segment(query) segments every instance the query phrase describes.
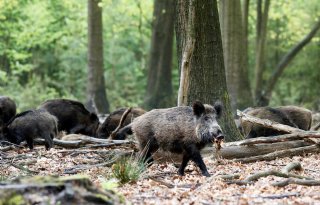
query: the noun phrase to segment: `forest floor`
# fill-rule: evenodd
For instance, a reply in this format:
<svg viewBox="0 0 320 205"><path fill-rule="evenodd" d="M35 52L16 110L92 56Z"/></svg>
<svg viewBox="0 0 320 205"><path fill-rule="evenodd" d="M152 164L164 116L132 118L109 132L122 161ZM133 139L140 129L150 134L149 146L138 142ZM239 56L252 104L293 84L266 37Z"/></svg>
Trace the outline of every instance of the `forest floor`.
<svg viewBox="0 0 320 205"><path fill-rule="evenodd" d="M280 188L272 186L271 183L283 180L283 178L271 176L262 178L250 185L242 186L234 184L228 184L219 177L219 175L232 174L239 174L241 180L250 175L261 171L274 170L280 170L285 166L291 162L300 162L304 170L296 174L311 177L320 180L320 154L308 154L304 156L298 156L290 158L283 158L271 161L266 161L244 164L232 162L231 160L223 160L219 164L209 156L203 157L209 172L212 176L208 178L201 175L197 167L192 162L187 166L185 176L181 177L177 175L177 167L171 162L151 165L142 176L144 177L135 183L122 185L117 187L117 191L125 197L128 203L137 204L223 204L320 204L320 186L314 186L290 185ZM68 149L61 149L57 147L47 151L42 146L38 146L32 151L27 149L13 150L0 153L1 158L0 171L1 180L8 180L25 175L54 175L63 176L75 174L83 174L88 175L93 182L99 186L111 177L111 165L98 167L94 165L111 160L109 152L111 148L81 148L72 150ZM126 147L114 147L112 151L128 150ZM93 164L93 166L86 167L89 164Z"/></svg>

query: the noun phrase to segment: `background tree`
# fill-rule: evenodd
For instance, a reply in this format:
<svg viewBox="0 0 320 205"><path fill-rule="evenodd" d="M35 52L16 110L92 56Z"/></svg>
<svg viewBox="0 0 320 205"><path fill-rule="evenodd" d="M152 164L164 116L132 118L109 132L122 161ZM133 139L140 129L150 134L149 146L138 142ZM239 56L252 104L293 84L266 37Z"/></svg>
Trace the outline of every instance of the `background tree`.
<svg viewBox="0 0 320 205"><path fill-rule="evenodd" d="M181 76L178 100L178 105L190 105L193 101L197 99L205 103L211 104L217 100L221 100L225 107L223 118L220 120L220 124L226 135L226 141L232 141L241 139L241 136L235 125L231 112L229 100L229 96L227 90L224 65L222 44L217 5L217 1L207 0L200 1L188 0L179 0L177 3L177 20L176 24L177 42L179 61Z"/></svg>
<svg viewBox="0 0 320 205"><path fill-rule="evenodd" d="M88 0L88 68L87 91L87 101L90 106L91 103L91 111L94 106L98 112L103 113L109 113L109 104L107 100L105 86L104 72L103 65L103 42L102 33L103 29L102 24L102 8L98 5L101 0Z"/></svg>
<svg viewBox="0 0 320 205"><path fill-rule="evenodd" d="M174 6L175 8L174 0L155 0L154 4L153 23L152 32L150 54L149 53L148 71L147 88L146 95L144 100L144 104L147 109L169 107L174 105L174 102L172 86L172 54L173 42L174 20Z"/></svg>
<svg viewBox="0 0 320 205"><path fill-rule="evenodd" d="M241 9L241 5L240 1L224 0L219 2L220 6L220 23L222 35L224 57L224 61L226 72L227 85L230 96L231 106L234 113L235 113L236 109L244 109L252 104L250 86L248 78L247 56L246 48L247 42L247 32L245 32L247 29L247 13L244 9L244 16L242 16ZM244 8L247 9L248 3L246 0Z"/></svg>

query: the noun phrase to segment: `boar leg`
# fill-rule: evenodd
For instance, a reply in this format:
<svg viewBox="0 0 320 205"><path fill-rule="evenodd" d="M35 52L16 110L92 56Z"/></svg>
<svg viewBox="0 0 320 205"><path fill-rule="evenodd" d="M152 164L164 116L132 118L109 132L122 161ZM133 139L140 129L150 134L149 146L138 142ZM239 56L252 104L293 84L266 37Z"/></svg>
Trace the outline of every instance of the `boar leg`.
<svg viewBox="0 0 320 205"><path fill-rule="evenodd" d="M33 142L33 138L31 137L26 137L26 141L28 146L31 150L34 148Z"/></svg>
<svg viewBox="0 0 320 205"><path fill-rule="evenodd" d="M45 140L45 146L46 150L50 150L48 149L52 148L53 144L53 139L52 139L50 134L48 133L43 133L41 137Z"/></svg>
<svg viewBox="0 0 320 205"><path fill-rule="evenodd" d="M189 145L186 149L186 152L189 153L190 153L191 159L191 160L195 162L200 169L202 173L202 175L209 177L210 175L207 170L205 163L204 163L201 155L199 149L195 146L197 145L191 144L193 145Z"/></svg>
<svg viewBox="0 0 320 205"><path fill-rule="evenodd" d="M178 174L181 176L185 175L184 174L185 166L186 168L188 161L189 163L190 157L190 155L186 153L183 155L183 159L178 171Z"/></svg>
<svg viewBox="0 0 320 205"><path fill-rule="evenodd" d="M85 126L83 125L78 125L76 126L71 129L70 129L69 133L72 134L76 134L80 132L81 130L85 129Z"/></svg>

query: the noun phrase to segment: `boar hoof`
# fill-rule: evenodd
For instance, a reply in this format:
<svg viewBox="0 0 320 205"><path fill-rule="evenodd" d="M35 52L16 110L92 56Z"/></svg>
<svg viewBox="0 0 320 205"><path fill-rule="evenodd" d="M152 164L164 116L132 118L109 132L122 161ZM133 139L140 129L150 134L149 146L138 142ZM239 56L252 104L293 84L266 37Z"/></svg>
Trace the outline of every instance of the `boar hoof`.
<svg viewBox="0 0 320 205"><path fill-rule="evenodd" d="M212 176L207 172L203 172L202 175L208 177Z"/></svg>
<svg viewBox="0 0 320 205"><path fill-rule="evenodd" d="M180 176L184 176L184 171L180 171L179 169L178 174Z"/></svg>

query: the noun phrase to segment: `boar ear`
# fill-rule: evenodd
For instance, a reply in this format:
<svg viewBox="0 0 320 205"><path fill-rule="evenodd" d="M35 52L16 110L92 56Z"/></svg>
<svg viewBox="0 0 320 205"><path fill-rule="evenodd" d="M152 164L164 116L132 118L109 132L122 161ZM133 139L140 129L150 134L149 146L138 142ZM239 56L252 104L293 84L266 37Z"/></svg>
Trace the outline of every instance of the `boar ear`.
<svg viewBox="0 0 320 205"><path fill-rule="evenodd" d="M199 101L195 101L193 104L193 110L194 116L195 114L198 118L199 117L205 112L205 108L203 104Z"/></svg>
<svg viewBox="0 0 320 205"><path fill-rule="evenodd" d="M94 113L90 113L90 118L92 121L99 120L96 114Z"/></svg>
<svg viewBox="0 0 320 205"><path fill-rule="evenodd" d="M215 109L217 114L217 118L221 117L221 116L223 109L223 103L222 105L221 101L216 101L214 105L214 109Z"/></svg>

